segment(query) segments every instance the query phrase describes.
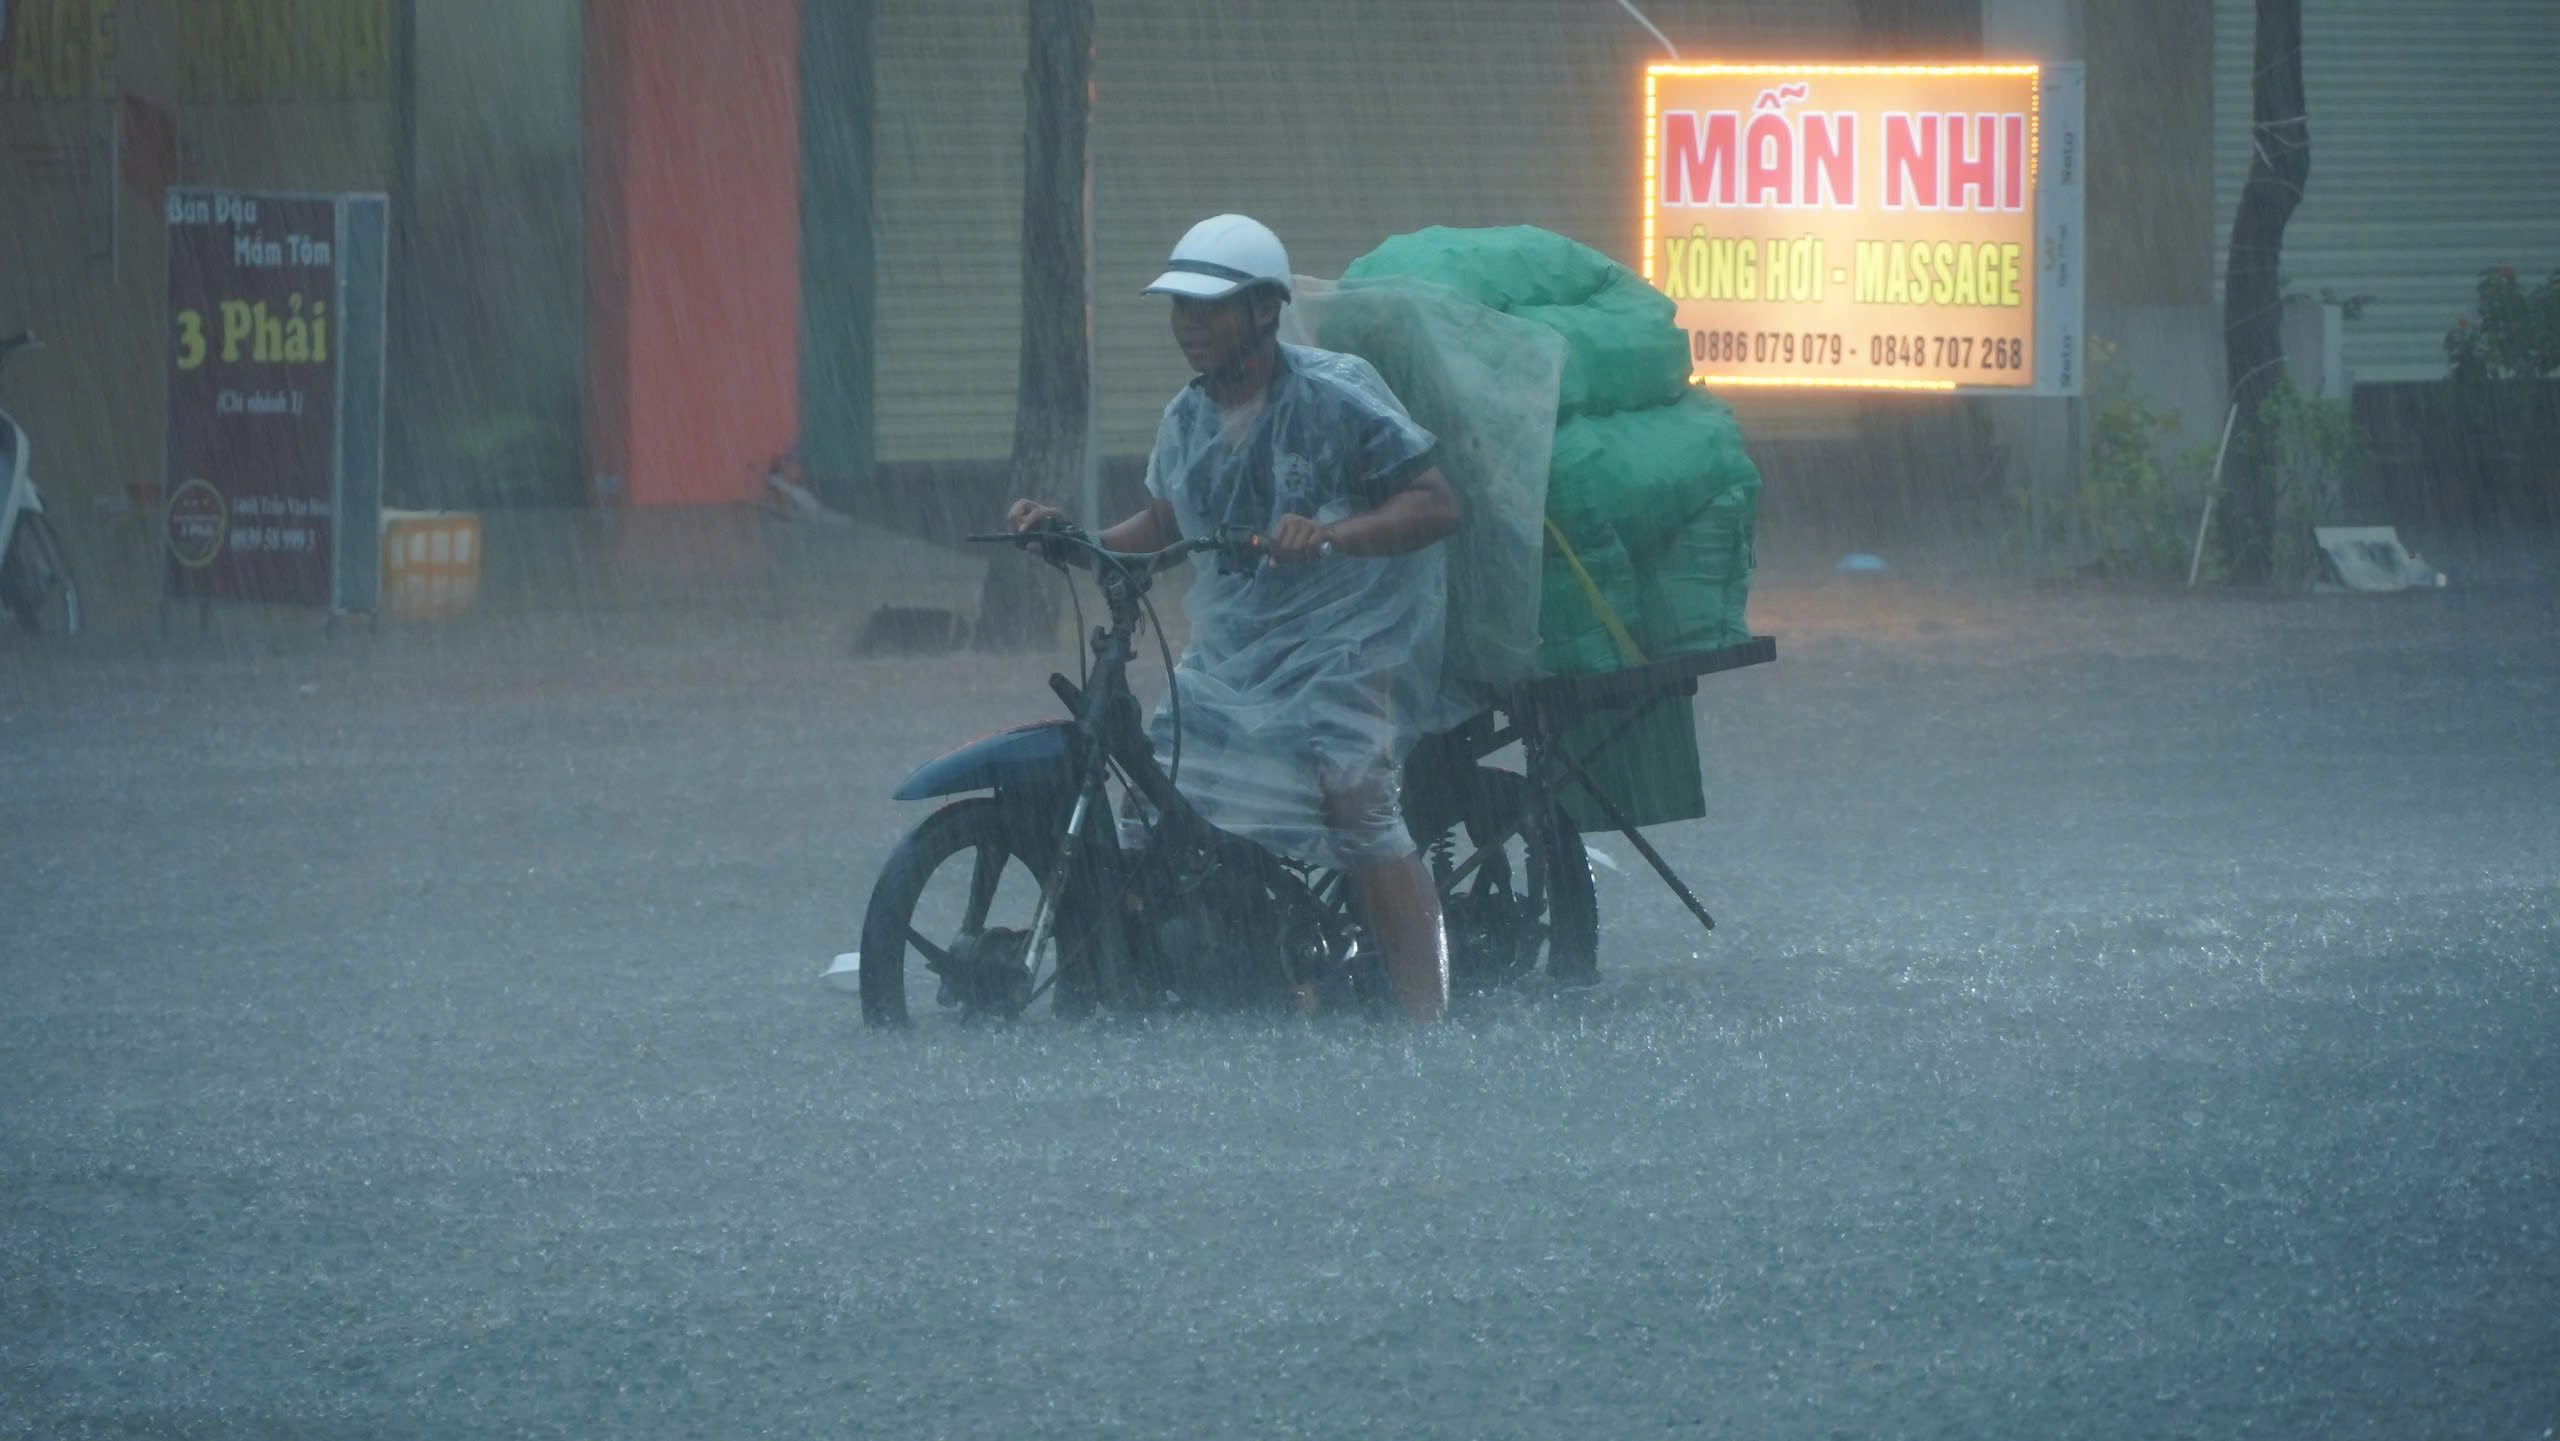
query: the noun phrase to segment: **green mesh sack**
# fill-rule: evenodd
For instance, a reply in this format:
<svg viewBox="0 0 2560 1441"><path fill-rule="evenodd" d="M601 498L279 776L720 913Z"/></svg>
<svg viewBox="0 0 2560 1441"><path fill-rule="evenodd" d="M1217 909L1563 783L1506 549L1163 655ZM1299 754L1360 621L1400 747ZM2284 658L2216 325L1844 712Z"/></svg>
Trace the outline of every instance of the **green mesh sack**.
<svg viewBox="0 0 2560 1441"><path fill-rule="evenodd" d="M1351 263L1344 273L1344 282L1387 276L1411 277L1446 286L1494 309L1510 312L1529 306L1578 305L1600 292L1623 267L1604 255L1564 236L1528 225L1477 229L1432 227L1393 237Z"/></svg>
<svg viewBox="0 0 2560 1441"><path fill-rule="evenodd" d="M1609 285L1580 304L1565 306L1527 306L1512 313L1556 330L1567 341L1566 362L1558 408L1563 415L1601 415L1670 404L1688 392L1691 363L1686 333L1673 322L1674 303L1630 272L1621 270Z"/></svg>
<svg viewBox="0 0 2560 1441"><path fill-rule="evenodd" d="M1545 515L1575 548L1605 546L1616 540L1618 505L1609 484L1611 477L1597 448L1607 437L1577 421L1559 424L1555 432L1545 500Z"/></svg>
<svg viewBox="0 0 2560 1441"><path fill-rule="evenodd" d="M1522 226L1484 229L1433 227L1392 238L1352 264L1345 279L1410 276L1444 286L1553 331L1564 339L1564 361L1543 506L1645 656L1706 649L1747 639L1744 611L1753 556L1753 521L1760 481L1729 408L1687 383L1691 361L1670 300L1607 256L1552 232ZM1625 648L1595 614L1586 588L1549 541L1540 573L1538 666L1549 676L1605 672L1631 663ZM1684 704L1671 719L1653 719L1612 787L1660 771L1666 789L1617 795L1631 809L1687 811L1697 766Z"/></svg>
<svg viewBox="0 0 2560 1441"><path fill-rule="evenodd" d="M1732 488L1675 530L1668 541L1636 558L1636 638L1649 657L1711 650L1749 640L1745 612L1754 560L1756 486Z"/></svg>
<svg viewBox="0 0 2560 1441"><path fill-rule="evenodd" d="M1728 407L1690 387L1675 403L1646 410L1577 417L1558 425L1549 483L1550 515L1561 501L1573 507L1578 523L1590 518L1629 537L1665 537L1721 495L1746 490L1756 499L1760 480Z"/></svg>
<svg viewBox="0 0 2560 1441"><path fill-rule="evenodd" d="M1690 362L1686 333L1674 324L1675 304L1632 271L1587 246L1534 226L1479 229L1435 227L1391 238L1347 268L1344 283L1389 276L1410 277L1449 287L1487 306L1548 326L1564 337L1569 348L1558 410L1565 414L1601 414L1668 403L1685 390Z"/></svg>
<svg viewBox="0 0 2560 1441"><path fill-rule="evenodd" d="M1700 749L1689 697L1675 696L1657 702L1630 720L1630 712L1597 712L1562 729L1556 743L1582 759L1594 785L1637 827L1703 817L1706 812ZM1579 831L1586 833L1613 831L1618 824L1581 784L1569 782L1562 789L1561 804Z"/></svg>
<svg viewBox="0 0 2560 1441"><path fill-rule="evenodd" d="M1602 710L1563 726L1554 743L1583 761L1591 783L1627 823L1639 826L1698 817L1705 813L1702 770L1691 710L1686 696L1671 696L1640 710ZM1542 578L1541 663L1551 677L1620 670L1652 652L1641 647L1629 654L1643 586L1622 543L1613 536L1604 545L1573 548L1590 585L1551 541ZM1561 803L1579 831L1614 830L1620 823L1582 784L1567 785ZM1594 587L1611 614L1605 618L1591 600Z"/></svg>
<svg viewBox="0 0 2560 1441"><path fill-rule="evenodd" d="M1616 670L1629 663L1610 625L1613 620L1631 635L1638 611L1634 566L1623 544L1611 535L1598 545L1574 544L1575 558L1592 583L1589 587L1551 541L1545 553L1541 572L1538 667L1546 676L1592 674ZM1592 602L1591 587L1596 587L1609 612L1605 617Z"/></svg>

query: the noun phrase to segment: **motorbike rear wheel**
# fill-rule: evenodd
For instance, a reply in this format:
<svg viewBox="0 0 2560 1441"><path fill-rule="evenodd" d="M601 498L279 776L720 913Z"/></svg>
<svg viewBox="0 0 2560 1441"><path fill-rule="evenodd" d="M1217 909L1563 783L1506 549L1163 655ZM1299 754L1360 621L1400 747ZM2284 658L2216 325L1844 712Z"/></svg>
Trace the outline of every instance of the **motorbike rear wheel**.
<svg viewBox="0 0 2560 1441"><path fill-rule="evenodd" d="M1090 1009L1096 991L1086 930L1091 918L1078 915L1072 886L1052 927L1058 960L1054 971L1035 975L1024 953L1053 843L1026 814L991 796L973 796L945 805L926 818L896 846L873 886L862 929L859 991L864 1018L872 1025L900 1026L910 1023L909 985L929 987L936 1004L968 1017L1017 1017L1046 985L1061 1010Z"/></svg>
<svg viewBox="0 0 2560 1441"><path fill-rule="evenodd" d="M0 557L0 600L26 632L33 634L75 635L80 625L79 596L64 546L42 511L30 511L20 516L10 538L6 557Z"/></svg>
<svg viewBox="0 0 2560 1441"><path fill-rule="evenodd" d="M1479 992L1525 979L1543 965L1551 981L1569 985L1591 984L1597 977L1598 918L1595 888L1587 852L1571 819L1554 803L1541 804L1526 778L1512 772L1481 765L1468 774L1459 814L1432 835L1415 837L1428 855L1435 885L1444 891L1444 930L1448 940L1452 989L1458 993ZM1446 879L1471 851L1505 830L1512 834L1450 893Z"/></svg>

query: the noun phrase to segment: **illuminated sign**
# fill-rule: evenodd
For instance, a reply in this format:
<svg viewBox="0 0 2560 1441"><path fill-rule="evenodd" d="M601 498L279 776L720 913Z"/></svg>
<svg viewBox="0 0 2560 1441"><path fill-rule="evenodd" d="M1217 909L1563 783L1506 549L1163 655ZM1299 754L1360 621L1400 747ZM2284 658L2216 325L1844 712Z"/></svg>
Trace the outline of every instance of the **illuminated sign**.
<svg viewBox="0 0 2560 1441"><path fill-rule="evenodd" d="M1995 65L1655 64L1645 72L1642 273L1672 299L1690 340L1693 380L1709 385L2077 393L2081 366L2081 73L2078 66Z"/></svg>

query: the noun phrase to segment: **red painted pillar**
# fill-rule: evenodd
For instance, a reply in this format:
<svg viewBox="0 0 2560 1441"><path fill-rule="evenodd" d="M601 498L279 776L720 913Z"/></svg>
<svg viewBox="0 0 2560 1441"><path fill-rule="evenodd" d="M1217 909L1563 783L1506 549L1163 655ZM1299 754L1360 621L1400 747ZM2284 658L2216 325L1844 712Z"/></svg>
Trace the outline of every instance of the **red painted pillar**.
<svg viewBox="0 0 2560 1441"><path fill-rule="evenodd" d="M591 500L644 506L731 503L757 495L767 460L794 447L798 425L798 0L588 0L585 6L587 201L587 423Z"/></svg>

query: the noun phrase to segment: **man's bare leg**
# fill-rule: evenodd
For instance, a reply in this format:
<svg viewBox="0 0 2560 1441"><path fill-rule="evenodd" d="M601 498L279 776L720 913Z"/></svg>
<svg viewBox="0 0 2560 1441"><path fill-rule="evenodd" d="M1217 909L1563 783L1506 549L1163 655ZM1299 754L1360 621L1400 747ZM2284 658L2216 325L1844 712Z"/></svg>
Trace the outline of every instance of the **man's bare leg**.
<svg viewBox="0 0 2560 1441"><path fill-rule="evenodd" d="M1363 919L1386 949L1390 982L1409 1019L1426 1023L1443 1018L1448 1001L1449 969L1441 907L1428 869L1420 855L1409 853L1397 859L1369 863L1351 871L1352 888ZM1403 829L1394 807L1395 775L1390 771L1319 776L1327 821L1339 838L1348 841L1375 834L1382 825Z"/></svg>
<svg viewBox="0 0 2560 1441"><path fill-rule="evenodd" d="M1409 1019L1436 1022L1446 1011L1449 983L1448 959L1440 905L1427 868L1418 854L1370 865L1353 872L1353 885L1363 916L1386 947L1390 981Z"/></svg>

